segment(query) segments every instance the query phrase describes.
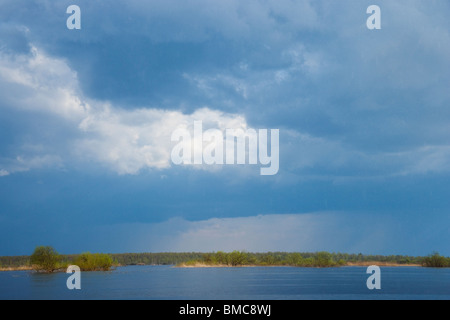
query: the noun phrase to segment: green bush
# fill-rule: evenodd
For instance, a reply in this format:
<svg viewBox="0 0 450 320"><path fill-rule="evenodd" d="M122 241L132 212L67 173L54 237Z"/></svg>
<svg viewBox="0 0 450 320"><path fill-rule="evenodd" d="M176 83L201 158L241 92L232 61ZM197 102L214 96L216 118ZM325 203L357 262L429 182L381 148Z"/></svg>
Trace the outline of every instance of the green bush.
<svg viewBox="0 0 450 320"><path fill-rule="evenodd" d="M229 263L229 254L226 253L222 251L217 251L219 252L215 253L215 261L219 264L224 265L228 265Z"/></svg>
<svg viewBox="0 0 450 320"><path fill-rule="evenodd" d="M442 268L446 267L450 267L449 259L439 255L440 254L436 252L431 255L428 256L423 259L422 264L425 267Z"/></svg>
<svg viewBox="0 0 450 320"><path fill-rule="evenodd" d="M30 258L30 262L35 270L39 271L43 271L48 273L52 273L60 267L59 264L61 260L61 256L57 253L55 249L49 246L38 246Z"/></svg>
<svg viewBox="0 0 450 320"><path fill-rule="evenodd" d="M178 264L180 267L180 265L183 266L196 266L198 263L198 261L194 260L189 260L189 261L182 263Z"/></svg>
<svg viewBox="0 0 450 320"><path fill-rule="evenodd" d="M94 254L88 252L80 254L73 263L79 267L81 271L106 271L110 270L113 264L113 260L111 256L106 254L100 254L98 253Z"/></svg>
<svg viewBox="0 0 450 320"><path fill-rule="evenodd" d="M290 253L287 259L287 264L291 266L300 266L304 264L304 260L301 254L299 253L292 253L291 255Z"/></svg>
<svg viewBox="0 0 450 320"><path fill-rule="evenodd" d="M233 252L229 254L229 260L231 265L234 266L241 266L246 264L247 262L247 258L245 253L237 251L233 251Z"/></svg>

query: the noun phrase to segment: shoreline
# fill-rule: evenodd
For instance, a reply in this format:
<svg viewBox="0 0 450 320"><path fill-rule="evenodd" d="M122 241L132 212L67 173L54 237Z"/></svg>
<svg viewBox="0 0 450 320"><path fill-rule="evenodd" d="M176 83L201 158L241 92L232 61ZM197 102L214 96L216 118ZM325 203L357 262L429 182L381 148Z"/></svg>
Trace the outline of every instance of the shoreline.
<svg viewBox="0 0 450 320"><path fill-rule="evenodd" d="M0 268L0 272L17 271L34 271L35 273L44 274L64 273L66 273L67 267L63 267L55 270L52 272L45 272L39 271L29 266L20 266L18 267L4 267ZM110 270L96 270L82 271L85 272L93 272L104 271L106 272L111 271L122 265L113 265Z"/></svg>
<svg viewBox="0 0 450 320"><path fill-rule="evenodd" d="M424 267L420 264L405 264L386 262L381 262L374 261L370 262L360 262L352 263L354 262L349 262L345 265L343 266L359 266L366 267L374 265L382 267Z"/></svg>
<svg viewBox="0 0 450 320"><path fill-rule="evenodd" d="M33 269L32 267L24 266L20 266L18 267L8 267L0 268L0 272L15 271L32 271Z"/></svg>
<svg viewBox="0 0 450 320"><path fill-rule="evenodd" d="M178 268L241 268L254 268L258 267L262 268L279 267L295 267L297 266L283 265L245 265L235 266L220 264L207 264L198 262L200 263L190 264L183 263L178 265L174 265L171 267ZM404 264L384 262L378 262L374 261L372 262L348 262L347 264L340 266L334 266L337 267L367 267L373 265L381 267L423 267L419 264ZM0 268L0 272L17 271L33 271L34 269L28 266L21 266L17 267L8 267ZM123 267L132 266L134 265L119 265L115 267ZM299 268L324 268L322 267L304 267L300 266ZM147 266L142 264L138 264L141 266Z"/></svg>
<svg viewBox="0 0 450 320"><path fill-rule="evenodd" d="M184 263L173 266L176 268L250 268L259 267L263 268L278 267L296 267L298 266L282 265L243 265L235 266L219 264L207 264L199 262L194 264L188 264ZM372 262L349 262L344 265L338 266L330 266L333 267L366 267L374 265L381 267L423 267L419 264L404 264L385 262L378 262L374 261ZM297 268L328 268L330 267L299 266Z"/></svg>

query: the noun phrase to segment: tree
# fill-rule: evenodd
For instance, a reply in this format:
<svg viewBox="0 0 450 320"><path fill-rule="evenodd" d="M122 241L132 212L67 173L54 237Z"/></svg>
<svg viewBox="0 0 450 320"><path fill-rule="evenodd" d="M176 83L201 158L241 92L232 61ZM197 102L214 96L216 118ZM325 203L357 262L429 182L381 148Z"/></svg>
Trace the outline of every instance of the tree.
<svg viewBox="0 0 450 320"><path fill-rule="evenodd" d="M222 251L218 251L215 255L215 258L218 264L228 265L229 263L229 261L228 254Z"/></svg>
<svg viewBox="0 0 450 320"><path fill-rule="evenodd" d="M268 253L263 255L262 260L262 264L264 265L268 265L270 266L275 264L275 257L270 252Z"/></svg>
<svg viewBox="0 0 450 320"><path fill-rule="evenodd" d="M301 266L303 263L303 258L301 254L299 253L293 253L288 256L287 261L288 265L295 266Z"/></svg>
<svg viewBox="0 0 450 320"><path fill-rule="evenodd" d="M318 267L330 267L336 264L333 261L330 253L326 252L318 252L315 257L315 265Z"/></svg>
<svg viewBox="0 0 450 320"><path fill-rule="evenodd" d="M230 256L230 262L233 267L246 264L246 254L242 252L237 251L233 251L229 256Z"/></svg>
<svg viewBox="0 0 450 320"><path fill-rule="evenodd" d="M428 256L423 259L422 264L423 266L428 267L440 268L447 267L448 265L445 257L439 255L439 253L435 252L433 254Z"/></svg>
<svg viewBox="0 0 450 320"><path fill-rule="evenodd" d="M58 269L58 265L61 260L61 256L58 253L53 247L47 246L38 246L34 251L34 252L30 258L30 261L34 269L38 271L42 271L46 272L51 273Z"/></svg>

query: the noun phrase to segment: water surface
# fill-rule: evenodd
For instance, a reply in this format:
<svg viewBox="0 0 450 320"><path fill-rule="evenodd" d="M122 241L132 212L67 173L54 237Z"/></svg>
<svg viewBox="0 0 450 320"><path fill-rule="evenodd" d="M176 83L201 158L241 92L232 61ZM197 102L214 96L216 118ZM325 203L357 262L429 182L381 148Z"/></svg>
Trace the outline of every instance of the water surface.
<svg viewBox="0 0 450 320"><path fill-rule="evenodd" d="M82 272L81 277L81 290L67 290L66 283L69 274L62 273L52 274L37 274L27 271L0 272L0 299L138 299L161 300L251 300L358 299L440 299L450 300L450 269L437 269L414 267L381 267L381 290L368 290L366 284L368 276L366 267L348 267L320 269L316 268L275 267L237 268L176 268L169 266L127 266L108 272Z"/></svg>

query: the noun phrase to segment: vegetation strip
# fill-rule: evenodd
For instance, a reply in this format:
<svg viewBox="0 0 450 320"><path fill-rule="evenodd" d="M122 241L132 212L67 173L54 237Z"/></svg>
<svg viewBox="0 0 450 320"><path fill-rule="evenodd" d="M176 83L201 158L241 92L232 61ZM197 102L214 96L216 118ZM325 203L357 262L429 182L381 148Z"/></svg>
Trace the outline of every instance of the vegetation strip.
<svg viewBox="0 0 450 320"><path fill-rule="evenodd" d="M252 253L237 251L228 253L220 251L213 253L130 253L117 254L85 253L77 255L60 255L53 247L37 247L31 256L0 257L0 271L27 270L32 270L49 273L59 271L65 271L69 265L78 265L82 271L107 271L116 266L137 265L175 265L179 267L235 267L258 266L280 266L313 267L365 266L371 265L386 266L401 266L450 267L450 258L441 256L437 252L425 257L394 255L388 256L322 252L310 253L292 253L282 252Z"/></svg>

